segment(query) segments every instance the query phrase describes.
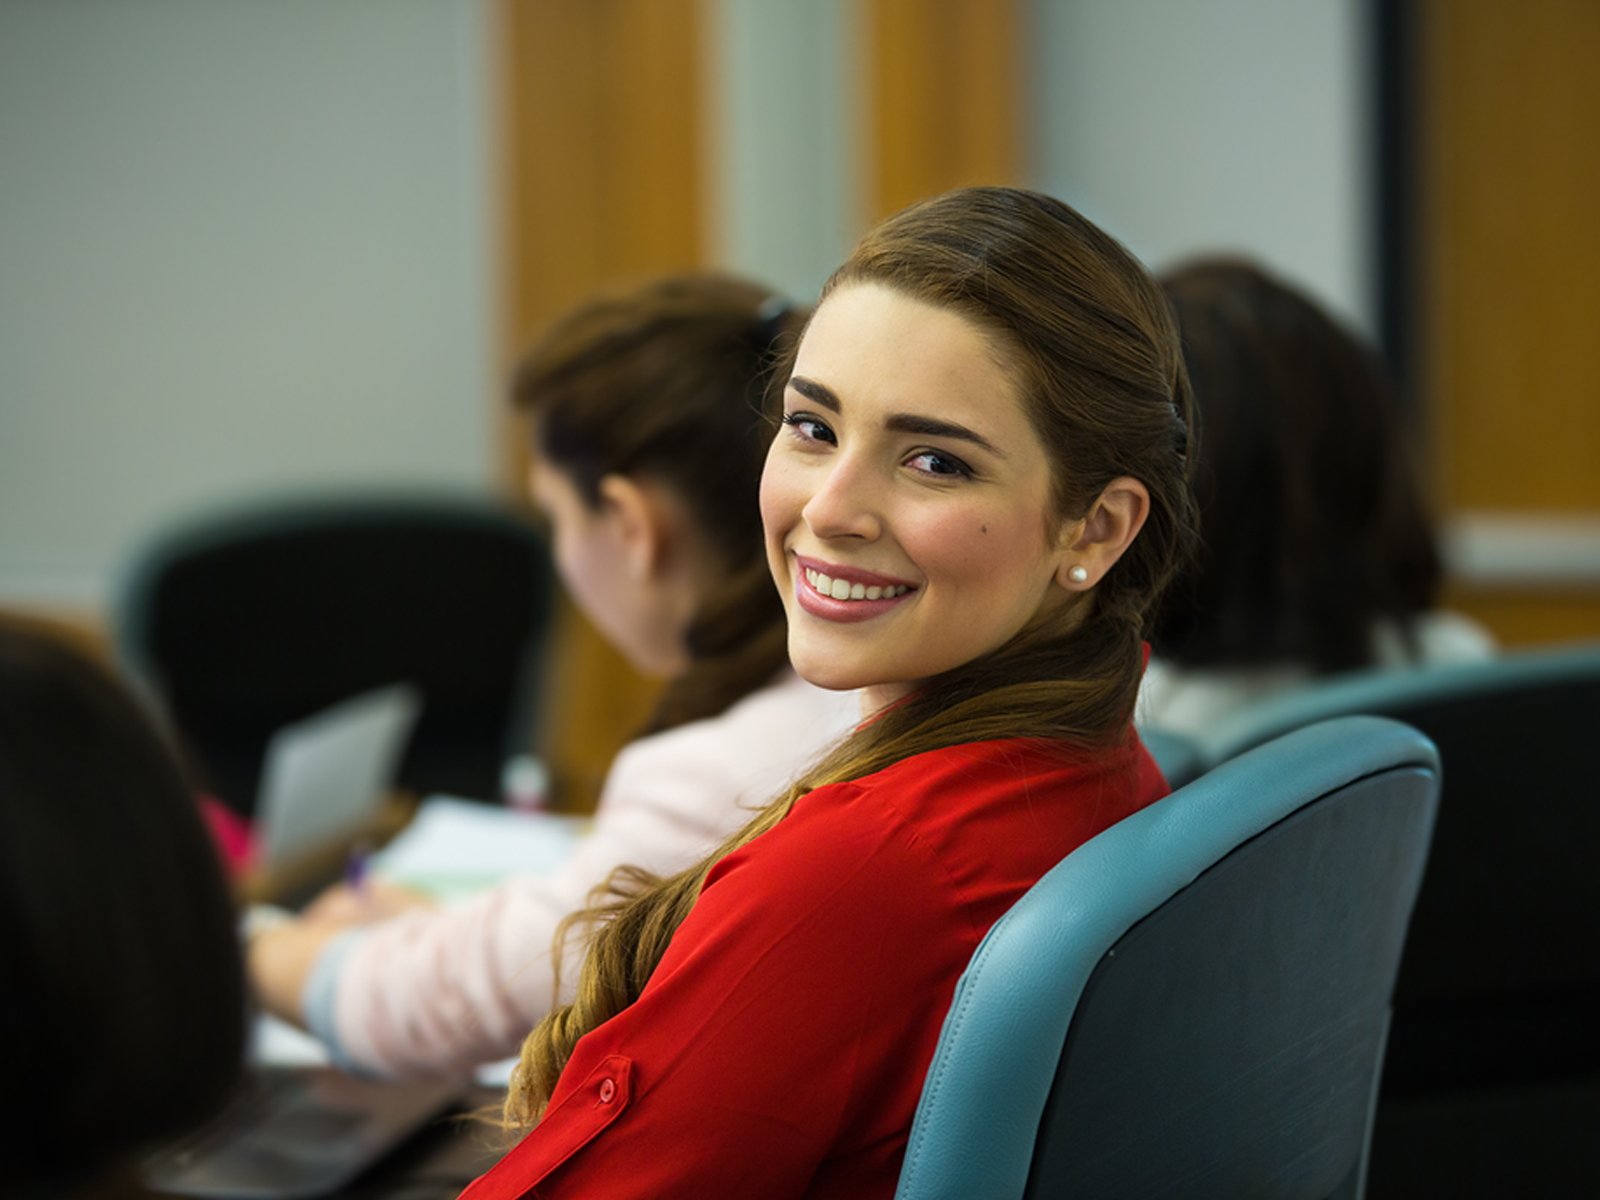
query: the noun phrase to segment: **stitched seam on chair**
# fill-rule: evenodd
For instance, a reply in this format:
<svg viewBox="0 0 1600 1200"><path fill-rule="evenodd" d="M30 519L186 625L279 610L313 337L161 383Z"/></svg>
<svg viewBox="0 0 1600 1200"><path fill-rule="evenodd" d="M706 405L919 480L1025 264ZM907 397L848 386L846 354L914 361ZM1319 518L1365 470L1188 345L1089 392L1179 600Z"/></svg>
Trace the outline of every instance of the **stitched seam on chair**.
<svg viewBox="0 0 1600 1200"><path fill-rule="evenodd" d="M962 989L958 983L958 992L950 1016L950 1032L953 1039L960 1026L964 1024L966 1013L972 1002L969 989ZM924 1087L925 1097L930 1106L937 1102L942 1089L942 1082L949 1069L949 1064L941 1060L936 1052L936 1075L925 1081ZM915 1146L908 1146L907 1158L904 1170L907 1176L911 1175L922 1158L922 1146L926 1135L920 1133ZM975 957L968 970L973 970L980 966L979 959L988 957L985 950Z"/></svg>

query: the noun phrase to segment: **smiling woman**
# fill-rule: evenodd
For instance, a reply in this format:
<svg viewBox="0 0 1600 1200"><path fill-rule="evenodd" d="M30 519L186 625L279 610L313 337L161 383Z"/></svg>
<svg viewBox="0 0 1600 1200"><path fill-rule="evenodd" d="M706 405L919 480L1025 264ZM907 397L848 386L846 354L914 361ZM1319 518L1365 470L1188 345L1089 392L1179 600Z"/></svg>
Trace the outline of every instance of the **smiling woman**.
<svg viewBox="0 0 1600 1200"><path fill-rule="evenodd" d="M1000 364L1001 344L965 318L875 283L837 290L811 323L787 388L783 433L774 443L763 479L762 504L771 568L789 610L791 659L805 677L830 688L862 687L874 710L898 699L923 680L997 649L1082 583L1067 576L1073 566L1118 557L1143 523L1150 502L1143 483L1121 478L1096 500L1097 536L1089 536L1087 518L1061 519L1052 510L1050 464L1020 401L1015 373Z"/></svg>
<svg viewBox="0 0 1600 1200"><path fill-rule="evenodd" d="M987 929L1063 855L1168 790L1130 725L1142 664L1144 615L1191 545L1194 514L1186 480L1188 387L1164 298L1135 259L1062 203L1030 192L975 188L923 202L875 229L833 277L783 379L781 420L760 489L768 561L789 615L789 657L803 678L830 688L862 688L866 719L851 737L699 865L662 881L631 875L587 916L596 923L574 1001L530 1034L507 1107L508 1123L538 1125L468 1196L819 1196L892 1196L921 1087L957 979Z"/></svg>

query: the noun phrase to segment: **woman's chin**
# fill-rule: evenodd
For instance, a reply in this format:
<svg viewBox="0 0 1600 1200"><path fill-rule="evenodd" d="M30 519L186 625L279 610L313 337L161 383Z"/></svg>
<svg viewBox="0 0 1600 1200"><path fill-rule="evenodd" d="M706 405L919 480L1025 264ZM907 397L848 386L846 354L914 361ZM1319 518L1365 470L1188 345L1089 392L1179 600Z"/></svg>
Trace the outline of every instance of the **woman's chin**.
<svg viewBox="0 0 1600 1200"><path fill-rule="evenodd" d="M916 685L910 682L884 682L873 674L865 671L858 665L840 663L832 660L807 661L801 655L797 660L792 657L792 665L801 678L817 687L834 691L858 691L860 695L863 718L871 717L910 693Z"/></svg>
<svg viewBox="0 0 1600 1200"><path fill-rule="evenodd" d="M843 661L832 655L808 653L803 646L797 646L791 636L789 651L791 664L798 675L813 685L827 690L848 691L871 685L875 682L870 673L864 671L859 663Z"/></svg>

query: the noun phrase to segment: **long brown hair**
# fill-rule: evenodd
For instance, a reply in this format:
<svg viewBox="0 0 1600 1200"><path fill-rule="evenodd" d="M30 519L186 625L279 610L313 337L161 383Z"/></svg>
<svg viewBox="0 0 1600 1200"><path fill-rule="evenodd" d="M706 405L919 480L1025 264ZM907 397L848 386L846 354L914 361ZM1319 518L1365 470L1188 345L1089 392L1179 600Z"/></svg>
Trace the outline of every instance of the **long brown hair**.
<svg viewBox="0 0 1600 1200"><path fill-rule="evenodd" d="M871 231L822 292L870 282L959 314L983 330L1011 361L1026 411L1052 462L1054 508L1063 520L1082 517L1111 480L1131 475L1149 488L1152 508L1139 536L1095 588L1052 609L999 649L937 677L849 738L699 865L661 881L627 868L611 880L610 897L576 918L597 921L573 1003L550 1014L527 1039L505 1110L509 1127L537 1121L578 1038L636 1001L715 862L781 821L801 795L825 784L862 777L915 754L958 744L1004 737L1056 738L1066 748L1093 751L1126 737L1141 674L1145 615L1192 545L1194 518L1187 480L1189 393L1176 336L1161 291L1121 246L1056 199L1019 190L984 188L948 193L908 208Z"/></svg>
<svg viewBox="0 0 1600 1200"><path fill-rule="evenodd" d="M774 431L762 417L761 398L778 357L794 345L807 314L752 283L726 276L703 274L669 277L591 300L558 320L529 352L512 381L512 402L530 414L540 456L566 474L587 504L599 508L601 480L608 475L644 476L671 489L722 560L722 575L684 634L690 668L666 686L643 733L656 732L716 714L768 681L787 663L783 607L767 572L757 498L762 464Z"/></svg>

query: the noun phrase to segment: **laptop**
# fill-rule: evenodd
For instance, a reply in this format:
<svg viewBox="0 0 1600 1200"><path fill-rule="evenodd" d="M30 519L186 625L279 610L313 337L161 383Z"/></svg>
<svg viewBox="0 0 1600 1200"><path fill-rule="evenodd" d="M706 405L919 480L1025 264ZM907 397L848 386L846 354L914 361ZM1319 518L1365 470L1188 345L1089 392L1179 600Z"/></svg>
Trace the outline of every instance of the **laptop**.
<svg viewBox="0 0 1600 1200"><path fill-rule="evenodd" d="M226 1200L290 1200L326 1196L350 1182L458 1102L464 1093L461 1081L399 1083L354 1077L326 1063L326 1054L261 1054L259 1040L240 1093L217 1119L155 1153L144 1165L145 1185L156 1191ZM271 868L368 827L389 791L421 703L416 688L400 684L355 697L282 730L268 743L258 804L260 861Z"/></svg>
<svg viewBox="0 0 1600 1200"><path fill-rule="evenodd" d="M146 1160L143 1182L154 1191L222 1200L299 1200L327 1196L351 1182L401 1144L459 1103L464 1091L459 1082L398 1083L357 1078L331 1066L253 1066L243 1090L219 1117Z"/></svg>
<svg viewBox="0 0 1600 1200"><path fill-rule="evenodd" d="M418 688L403 682L358 695L277 731L266 746L260 789L256 802L259 865L275 869L341 837L350 837L369 827L392 788L402 755L422 705Z"/></svg>

